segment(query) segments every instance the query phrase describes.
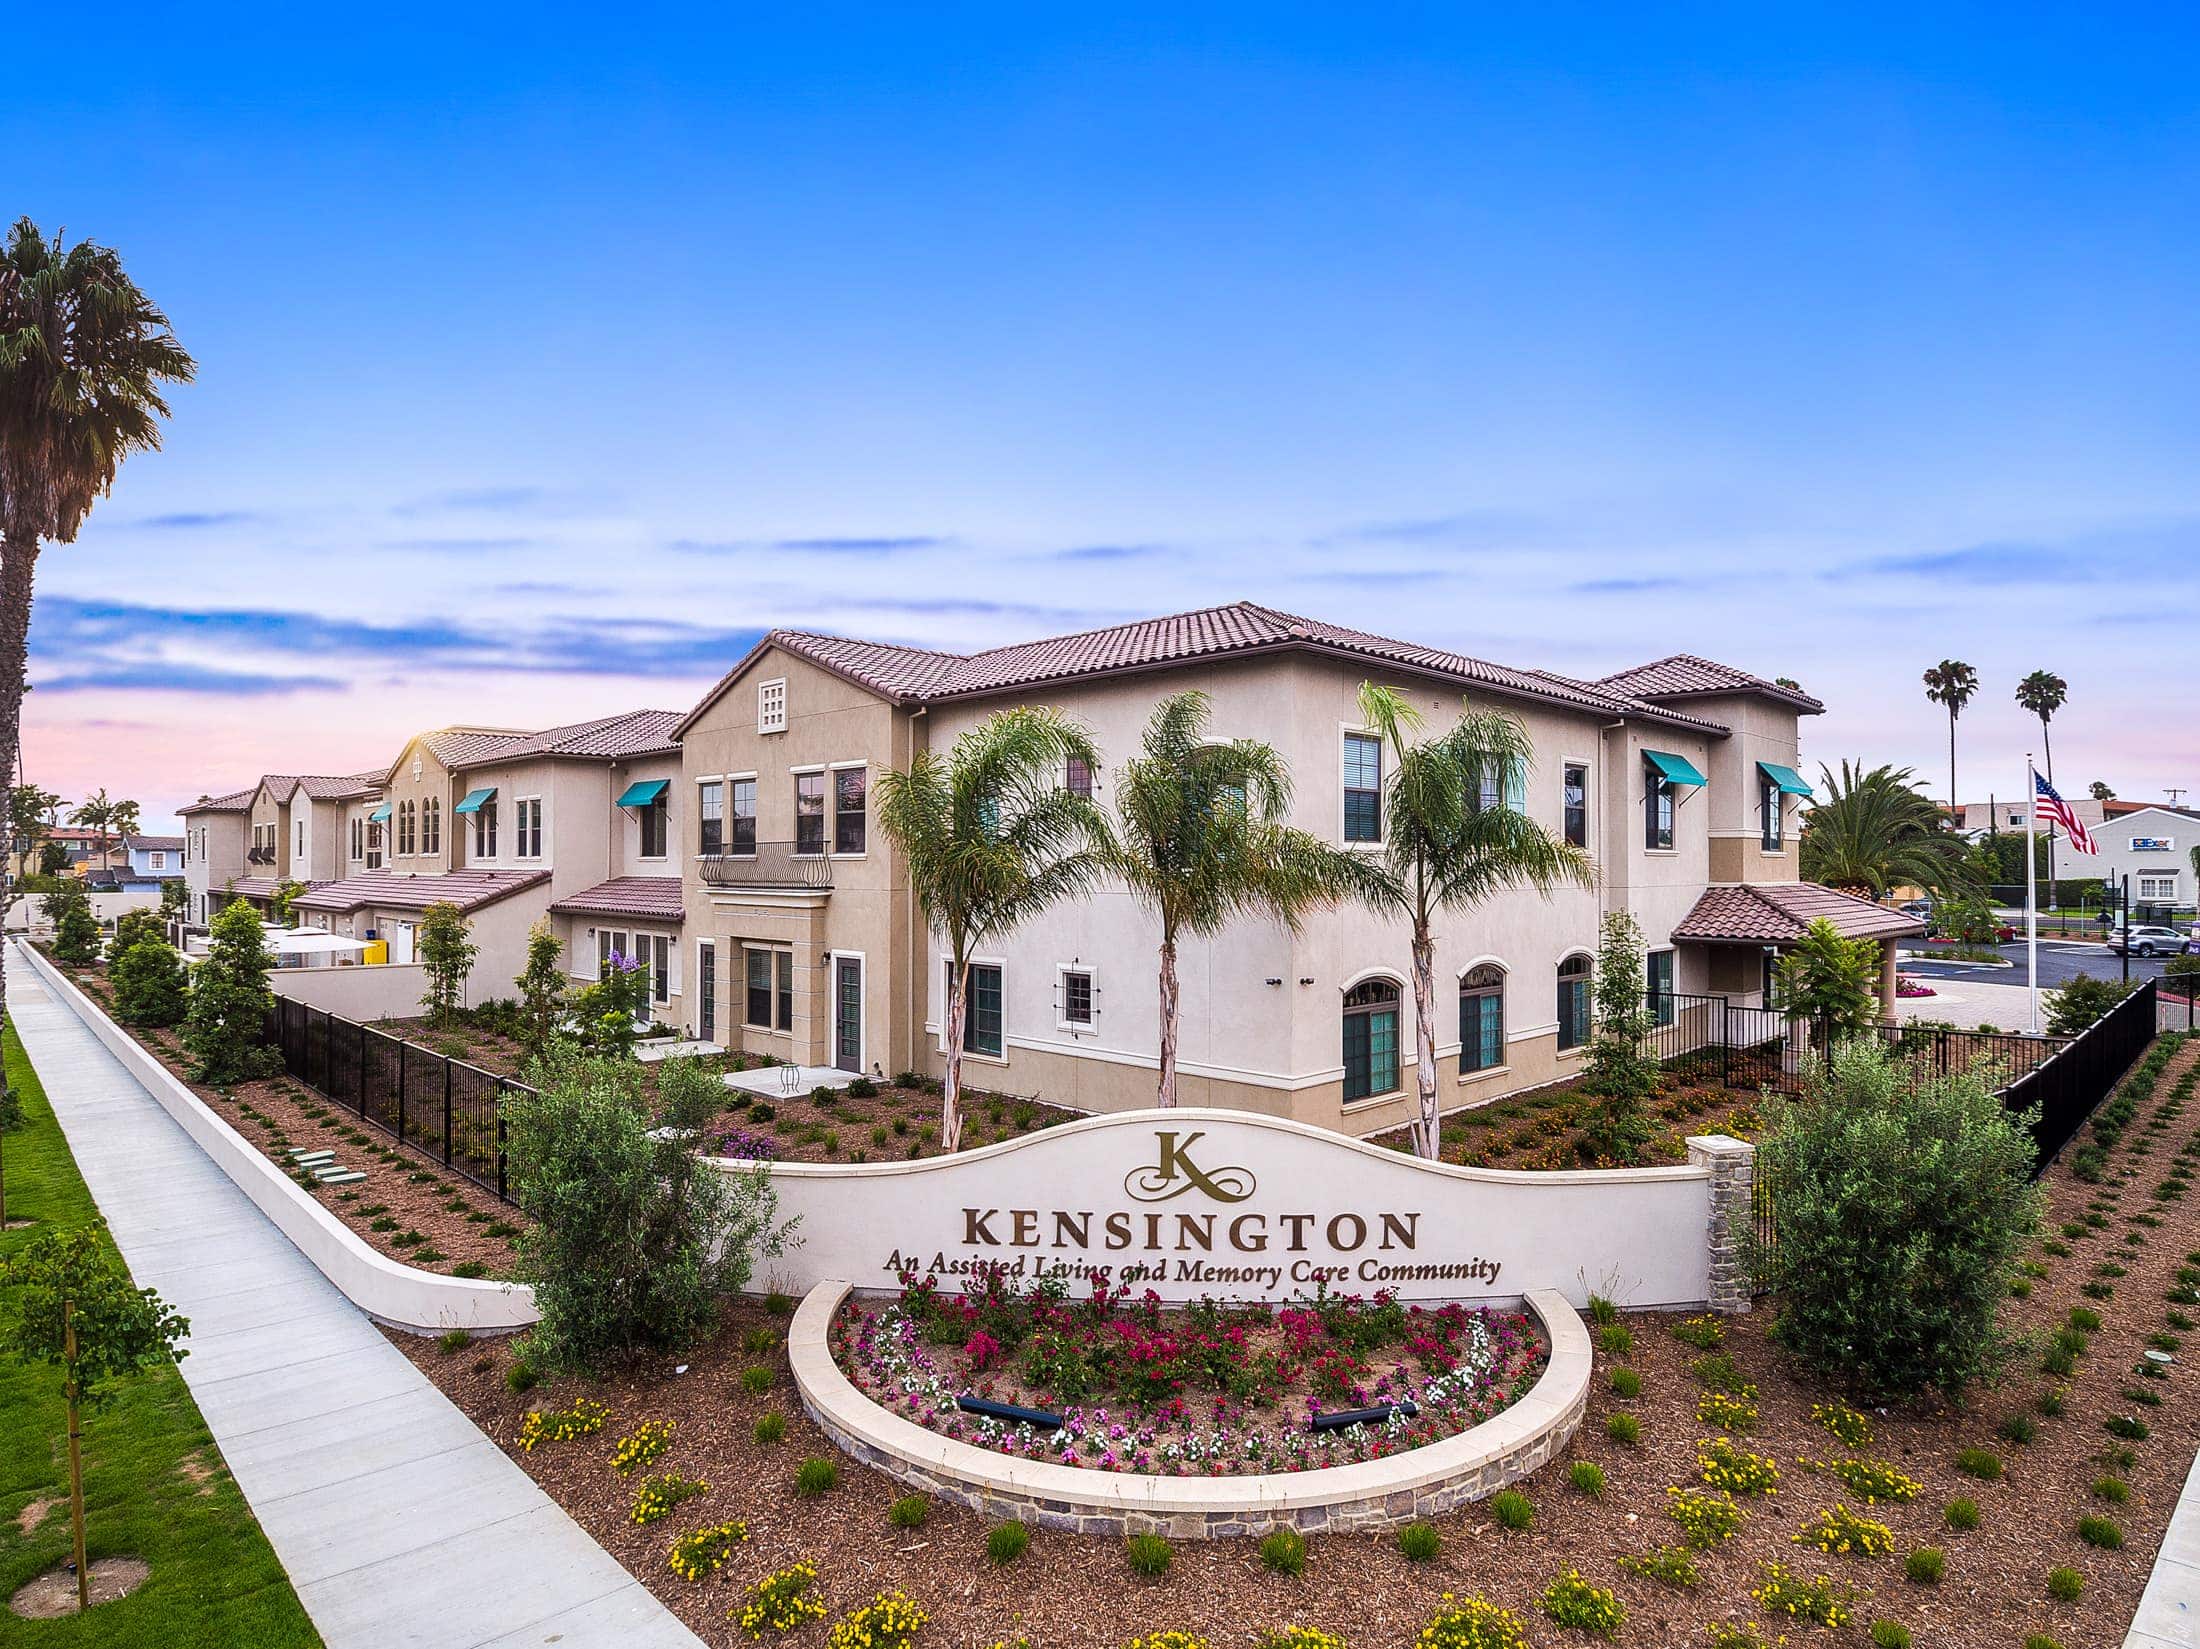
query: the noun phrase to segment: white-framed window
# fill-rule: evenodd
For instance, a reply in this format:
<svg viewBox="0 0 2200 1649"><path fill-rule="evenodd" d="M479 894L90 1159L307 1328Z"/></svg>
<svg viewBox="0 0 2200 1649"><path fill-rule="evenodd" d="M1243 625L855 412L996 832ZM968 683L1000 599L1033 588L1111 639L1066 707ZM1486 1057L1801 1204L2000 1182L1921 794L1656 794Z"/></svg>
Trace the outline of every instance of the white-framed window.
<svg viewBox="0 0 2200 1649"><path fill-rule="evenodd" d="M669 794L668 790L636 810L639 836L638 856L645 859L663 859L668 853Z"/></svg>
<svg viewBox="0 0 2200 1649"><path fill-rule="evenodd" d="M738 775L729 777L730 826L727 849L730 854L752 856L756 853L757 833L757 779L755 775Z"/></svg>
<svg viewBox="0 0 2200 1649"><path fill-rule="evenodd" d="M515 857L538 858L542 856L542 831L543 803L540 797L515 798L514 840L513 846Z"/></svg>
<svg viewBox="0 0 2200 1649"><path fill-rule="evenodd" d="M698 836L697 851L703 856L716 856L725 852L724 811L724 781L716 779L698 781Z"/></svg>
<svg viewBox="0 0 2200 1649"><path fill-rule="evenodd" d="M1675 952L1668 948L1648 951L1645 960L1645 988L1647 1002L1659 1027L1673 1024L1676 1016L1675 991Z"/></svg>
<svg viewBox="0 0 2200 1649"><path fill-rule="evenodd" d="M151 869L157 870L166 869L166 852L159 850L149 851L149 865Z"/></svg>
<svg viewBox="0 0 2200 1649"><path fill-rule="evenodd" d="M795 802L795 853L799 855L822 855L826 849L826 774L822 769L794 772Z"/></svg>
<svg viewBox="0 0 2200 1649"><path fill-rule="evenodd" d="M766 947L750 946L744 948L744 1023L751 1028L791 1032L793 1013L793 958L791 950L776 950Z"/></svg>
<svg viewBox="0 0 2200 1649"><path fill-rule="evenodd" d="M1382 812L1383 754L1380 738L1372 733L1346 732L1343 739L1342 836L1346 843L1379 843L1383 839Z"/></svg>
<svg viewBox="0 0 2200 1649"><path fill-rule="evenodd" d="M833 772L833 852L839 855L862 855L867 849L867 815L868 773L867 766L837 767Z"/></svg>
<svg viewBox="0 0 2200 1649"><path fill-rule="evenodd" d="M498 852L498 802L492 798L474 812L474 858L479 859L494 859Z"/></svg>
<svg viewBox="0 0 2200 1649"><path fill-rule="evenodd" d="M1002 967L997 963L972 962L968 968L963 1047L965 1052L995 1058L1005 1055L1005 1004ZM948 962L948 981L952 982L952 962Z"/></svg>
<svg viewBox="0 0 2200 1649"><path fill-rule="evenodd" d="M784 733L787 729L787 683L784 677L758 683L757 694L757 729L760 734Z"/></svg>
<svg viewBox="0 0 2200 1649"><path fill-rule="evenodd" d="M410 799L401 803L397 815L398 832L397 855L401 857L415 856L417 849L417 804Z"/></svg>
<svg viewBox="0 0 2200 1649"><path fill-rule="evenodd" d="M1504 1005L1505 970L1497 963L1485 963L1468 970L1460 980L1460 1072L1466 1074L1500 1068L1505 1062Z"/></svg>
<svg viewBox="0 0 2200 1649"><path fill-rule="evenodd" d="M1584 1046L1588 1040L1590 1020L1590 990L1592 967L1590 956L1577 954L1566 958L1558 965L1556 979L1556 1002L1558 1023L1557 1048L1564 1051Z"/></svg>
<svg viewBox="0 0 2200 1649"><path fill-rule="evenodd" d="M1562 793L1565 840L1572 846L1584 848L1588 847L1588 763L1571 761L1564 764Z"/></svg>
<svg viewBox="0 0 2200 1649"><path fill-rule="evenodd" d="M1075 963L1057 965L1057 1029L1074 1034L1091 1033L1096 1027L1097 1006L1094 970L1089 964Z"/></svg>
<svg viewBox="0 0 2200 1649"><path fill-rule="evenodd" d="M2174 873L2164 874L2152 874L2142 873L2135 878L2135 898L2149 901L2173 901L2176 896L2177 879Z"/></svg>
<svg viewBox="0 0 2200 1649"><path fill-rule="evenodd" d="M360 816L355 815L350 822L350 859L355 863L363 860L365 852L365 820Z"/></svg>
<svg viewBox="0 0 2200 1649"><path fill-rule="evenodd" d="M1400 1084L1400 991L1396 982L1383 976L1361 981L1344 994L1341 1023L1344 1076L1342 1099L1348 1103L1396 1091Z"/></svg>

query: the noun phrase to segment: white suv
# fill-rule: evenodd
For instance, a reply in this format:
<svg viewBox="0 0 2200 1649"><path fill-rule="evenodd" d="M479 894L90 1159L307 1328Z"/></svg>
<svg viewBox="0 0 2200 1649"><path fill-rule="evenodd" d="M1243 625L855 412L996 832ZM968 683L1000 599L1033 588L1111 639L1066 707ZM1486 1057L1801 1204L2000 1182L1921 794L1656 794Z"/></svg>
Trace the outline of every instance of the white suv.
<svg viewBox="0 0 2200 1649"><path fill-rule="evenodd" d="M2106 946L2112 952L2121 954L2128 950L2129 954L2150 958L2158 954L2168 955L2181 953L2185 948L2185 936L2169 926L2135 924L2128 930L2114 927L2106 937Z"/></svg>

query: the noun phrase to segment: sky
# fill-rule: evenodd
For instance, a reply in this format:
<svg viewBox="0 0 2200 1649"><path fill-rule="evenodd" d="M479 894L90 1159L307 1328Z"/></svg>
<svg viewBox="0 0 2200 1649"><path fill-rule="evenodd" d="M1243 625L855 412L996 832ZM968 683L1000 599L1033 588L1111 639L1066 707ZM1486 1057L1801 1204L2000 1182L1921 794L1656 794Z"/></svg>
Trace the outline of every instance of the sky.
<svg viewBox="0 0 2200 1649"><path fill-rule="evenodd" d="M58 791L135 797L156 829L185 801L278 773L385 765L412 730L460 722L535 727L638 707L682 708L775 624L967 649L1242 597L1500 661L1591 677L1679 650L1802 681L1829 709L1805 725L1805 761L1912 764L1945 794L1948 723L1919 680L1942 657L1972 662L1983 686L1959 725L1964 799L2018 793L2039 731L2010 696L2031 669L2068 678L2053 749L2066 792L2103 778L2126 798L2200 786L2192 643L2200 616L2200 13L2111 7L667 7L101 8L109 52L83 53L75 13L15 20L12 52L66 67L0 106L7 211L115 246L199 362L156 453L135 457L78 538L41 556L24 752L27 777Z"/></svg>

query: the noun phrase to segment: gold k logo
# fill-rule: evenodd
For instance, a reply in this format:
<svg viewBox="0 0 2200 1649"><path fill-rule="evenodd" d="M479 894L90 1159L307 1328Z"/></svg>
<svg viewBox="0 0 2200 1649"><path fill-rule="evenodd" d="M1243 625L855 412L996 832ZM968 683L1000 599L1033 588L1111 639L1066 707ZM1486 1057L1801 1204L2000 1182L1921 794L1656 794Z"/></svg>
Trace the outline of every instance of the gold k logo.
<svg viewBox="0 0 2200 1649"><path fill-rule="evenodd" d="M1250 1170L1237 1166L1220 1167L1210 1172L1199 1167L1187 1153L1204 1135L1199 1131L1181 1139L1174 1131L1157 1131L1159 1158L1157 1165L1134 1169L1125 1177L1125 1193L1142 1202L1166 1202L1197 1188L1219 1202L1235 1204L1249 1199L1256 1189L1256 1179Z"/></svg>

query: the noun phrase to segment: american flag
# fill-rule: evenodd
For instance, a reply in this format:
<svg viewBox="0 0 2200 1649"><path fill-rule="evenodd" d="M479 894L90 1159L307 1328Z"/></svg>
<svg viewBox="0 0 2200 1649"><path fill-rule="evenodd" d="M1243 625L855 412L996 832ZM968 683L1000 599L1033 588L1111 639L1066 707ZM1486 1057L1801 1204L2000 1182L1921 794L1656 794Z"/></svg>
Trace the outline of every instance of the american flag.
<svg viewBox="0 0 2200 1649"><path fill-rule="evenodd" d="M2036 818L2060 827L2066 834L2072 846L2081 853L2094 856L2098 850L2089 832L2070 807L2045 778L2035 772L2033 776L2036 788Z"/></svg>

